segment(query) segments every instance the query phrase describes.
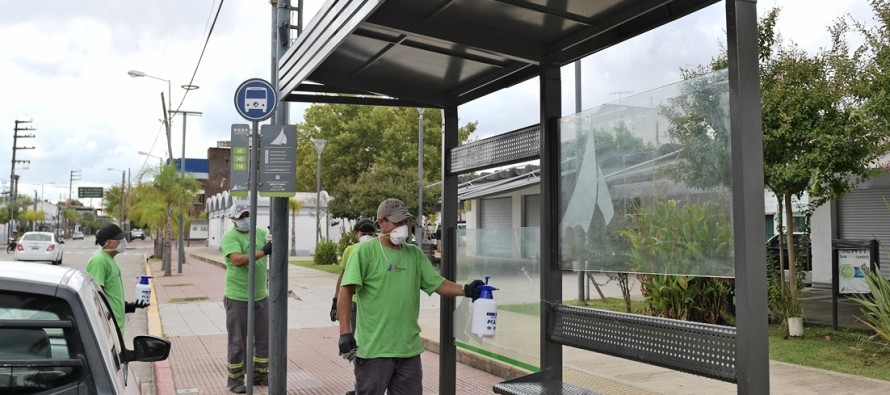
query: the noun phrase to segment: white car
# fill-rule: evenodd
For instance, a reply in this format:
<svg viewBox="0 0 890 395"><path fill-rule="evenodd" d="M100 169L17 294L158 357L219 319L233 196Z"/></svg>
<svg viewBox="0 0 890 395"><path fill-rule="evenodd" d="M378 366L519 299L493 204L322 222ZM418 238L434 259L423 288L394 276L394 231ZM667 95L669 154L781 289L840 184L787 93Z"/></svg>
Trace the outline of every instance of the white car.
<svg viewBox="0 0 890 395"><path fill-rule="evenodd" d="M55 265L61 264L63 259L62 241L56 237L55 233L47 232L26 232L17 243L15 251L15 260L20 261L48 261Z"/></svg>
<svg viewBox="0 0 890 395"><path fill-rule="evenodd" d="M170 341L152 336L136 336L133 340L134 350L127 350L101 287L86 273L78 269L12 262L0 262L0 394L124 394L138 386L136 382L127 387L128 361L152 362L161 361L169 357Z"/></svg>

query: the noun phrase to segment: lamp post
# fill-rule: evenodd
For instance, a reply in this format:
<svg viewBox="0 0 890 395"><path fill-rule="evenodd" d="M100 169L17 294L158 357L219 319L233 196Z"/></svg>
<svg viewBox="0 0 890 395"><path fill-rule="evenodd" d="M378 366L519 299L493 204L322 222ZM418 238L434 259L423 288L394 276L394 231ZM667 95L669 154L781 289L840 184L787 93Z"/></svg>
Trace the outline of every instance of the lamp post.
<svg viewBox="0 0 890 395"><path fill-rule="evenodd" d="M126 189L126 170L117 169L113 168L107 168L108 171L120 171L122 175L121 176L121 193L119 201L120 207L120 215L119 220L121 228L123 229L125 225L125 209L124 209Z"/></svg>
<svg viewBox="0 0 890 395"><path fill-rule="evenodd" d="M138 151L138 154L144 156L155 158L156 158L159 160L159 164L163 164L163 158L144 151Z"/></svg>
<svg viewBox="0 0 890 395"><path fill-rule="evenodd" d="M173 156L172 152L171 131L171 121L170 111L172 111L171 81L170 80L152 76L140 71L130 70L127 74L134 78L145 77L166 82L168 86L167 101L167 110L164 114L165 118L164 122L165 124L166 134L169 156L171 159Z"/></svg>
<svg viewBox="0 0 890 395"><path fill-rule="evenodd" d="M324 149L327 141L323 139L315 139L313 142L315 146L317 154L317 183L316 187L317 191L316 208L316 247L318 244L321 230L320 229L320 209L321 203L320 199L321 183L321 156Z"/></svg>
<svg viewBox="0 0 890 395"><path fill-rule="evenodd" d="M419 116L418 127L418 211L415 238L418 247L422 247L423 239L423 163L424 141L424 127L423 123L424 117L424 108L417 108Z"/></svg>
<svg viewBox="0 0 890 395"><path fill-rule="evenodd" d="M202 112L188 111L184 111L175 110L170 113L181 113L183 117L182 149L182 153L179 165L180 171L180 178L185 179L184 170L186 160L185 155L186 127L187 115L202 116ZM177 273L182 273L182 267L184 260L184 210L180 209L179 221L178 260L178 264ZM197 89L197 86L189 85L183 85L183 88L187 90Z"/></svg>

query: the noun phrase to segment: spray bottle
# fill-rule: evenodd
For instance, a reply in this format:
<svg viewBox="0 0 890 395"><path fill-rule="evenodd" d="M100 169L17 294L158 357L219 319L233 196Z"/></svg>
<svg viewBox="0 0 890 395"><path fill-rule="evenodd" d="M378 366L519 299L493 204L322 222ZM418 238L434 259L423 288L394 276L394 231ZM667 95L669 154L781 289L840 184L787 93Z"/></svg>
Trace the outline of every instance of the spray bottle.
<svg viewBox="0 0 890 395"><path fill-rule="evenodd" d="M495 335L497 316L497 304L493 298L492 290L493 291L498 289L487 284L490 277L485 276L485 285L479 286L481 293L479 298L473 302L472 327L471 333L481 337Z"/></svg>
<svg viewBox="0 0 890 395"><path fill-rule="evenodd" d="M151 287L149 283L148 279L153 277L146 275L142 275L138 277L139 281L135 289L135 293L134 302L138 303L140 301L147 305L150 302L151 292Z"/></svg>

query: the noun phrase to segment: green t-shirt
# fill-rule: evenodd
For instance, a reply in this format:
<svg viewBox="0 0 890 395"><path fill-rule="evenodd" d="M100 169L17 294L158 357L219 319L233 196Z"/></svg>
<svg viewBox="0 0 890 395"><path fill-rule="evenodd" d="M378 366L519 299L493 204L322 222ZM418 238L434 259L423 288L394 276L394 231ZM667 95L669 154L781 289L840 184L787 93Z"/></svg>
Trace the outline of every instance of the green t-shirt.
<svg viewBox="0 0 890 395"><path fill-rule="evenodd" d="M116 322L122 334L124 333L125 317L125 305L123 284L120 269L114 260L112 256L105 251L100 250L93 255L87 263L86 270L102 288L106 295Z"/></svg>
<svg viewBox="0 0 890 395"><path fill-rule="evenodd" d="M233 253L249 254L249 234L240 232L233 228L223 235L221 245L226 264L226 281L224 295L230 299L240 301L248 301L249 265L238 267L231 262L229 255ZM264 300L268 295L267 278L267 257L256 260L254 301ZM260 228L256 228L256 248L258 252L265 243L266 231Z"/></svg>
<svg viewBox="0 0 890 395"><path fill-rule="evenodd" d="M420 289L429 294L436 291L444 280L435 270L427 257L415 245L403 244L401 250L395 250L381 245L377 238L357 245L350 255L341 285L354 285L357 298L357 324L355 336L359 348L357 354L360 358L412 357L422 353L423 347L420 337L420 327L418 323L420 303Z"/></svg>
<svg viewBox="0 0 890 395"><path fill-rule="evenodd" d="M356 243L349 246L344 249L343 255L340 262L341 271L345 271L349 257L354 250L360 243ZM355 303L357 299L357 295L354 294L352 298L352 302Z"/></svg>

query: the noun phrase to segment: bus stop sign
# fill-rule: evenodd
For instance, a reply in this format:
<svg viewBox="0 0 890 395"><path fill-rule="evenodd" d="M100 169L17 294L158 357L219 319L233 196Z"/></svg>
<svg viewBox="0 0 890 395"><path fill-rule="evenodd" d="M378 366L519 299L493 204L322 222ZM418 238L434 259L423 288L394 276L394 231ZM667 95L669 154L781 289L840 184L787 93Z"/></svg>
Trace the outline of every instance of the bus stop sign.
<svg viewBox="0 0 890 395"><path fill-rule="evenodd" d="M237 112L245 119L251 121L261 121L271 117L277 105L277 95L274 88L266 81L261 79L256 78L244 81L237 89L234 98L234 102Z"/></svg>

